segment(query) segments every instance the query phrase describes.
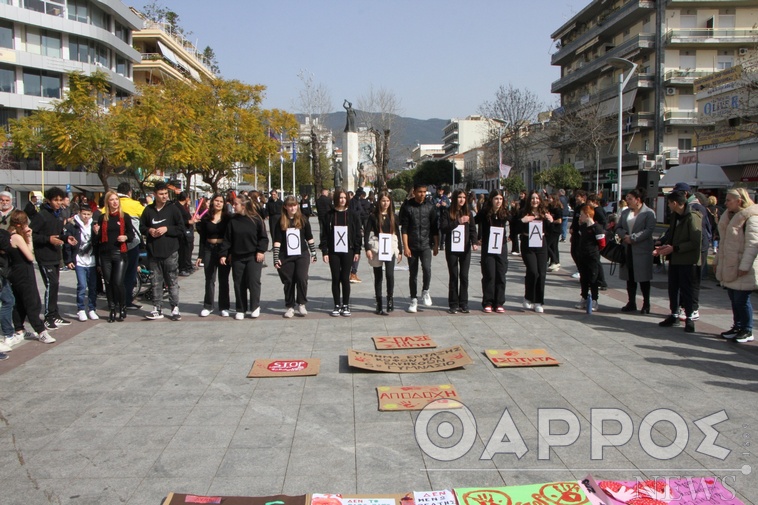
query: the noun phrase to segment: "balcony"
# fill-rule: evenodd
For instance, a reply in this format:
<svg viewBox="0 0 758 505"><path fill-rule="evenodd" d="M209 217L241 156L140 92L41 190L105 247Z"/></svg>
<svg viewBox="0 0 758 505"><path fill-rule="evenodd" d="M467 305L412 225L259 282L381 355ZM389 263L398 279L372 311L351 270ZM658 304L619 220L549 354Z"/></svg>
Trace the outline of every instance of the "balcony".
<svg viewBox="0 0 758 505"><path fill-rule="evenodd" d="M743 45L754 44L758 39L758 30L754 29L728 29L706 28L694 28L692 29L672 29L667 31L665 35L665 43L675 45L725 44L734 45Z"/></svg>
<svg viewBox="0 0 758 505"><path fill-rule="evenodd" d="M682 125L680 126L694 125L698 124L698 111L666 111L664 114L664 122L666 126L675 126Z"/></svg>
<svg viewBox="0 0 758 505"><path fill-rule="evenodd" d="M615 35L638 20L655 11L655 2L651 1L635 0L614 11L610 12L605 11L597 16L598 24L582 34L552 55L551 65L562 65L573 57L575 53L589 48L595 43L587 45L596 38L600 39L604 35Z"/></svg>
<svg viewBox="0 0 758 505"><path fill-rule="evenodd" d="M675 85L693 85L696 79L710 75L715 72L711 70L700 70L680 69L668 70L664 75L664 81L666 86Z"/></svg>
<svg viewBox="0 0 758 505"><path fill-rule="evenodd" d="M631 58L635 57L638 53L647 52L654 48L655 40L655 36L651 34L640 34L622 43L594 60L584 63L581 67L574 70L552 84L551 89L551 93L563 93L581 83L590 81L596 77L604 70L608 67L607 59L611 57Z"/></svg>

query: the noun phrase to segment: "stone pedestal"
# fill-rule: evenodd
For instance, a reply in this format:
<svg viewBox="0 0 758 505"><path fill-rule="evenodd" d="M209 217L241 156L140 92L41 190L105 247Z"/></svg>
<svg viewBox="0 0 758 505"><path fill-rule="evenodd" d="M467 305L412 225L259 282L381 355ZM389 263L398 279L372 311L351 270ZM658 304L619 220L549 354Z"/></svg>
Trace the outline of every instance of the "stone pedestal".
<svg viewBox="0 0 758 505"><path fill-rule="evenodd" d="M343 157L342 161L343 177L343 189L354 192L358 186L358 173L357 169L359 161L359 141L357 132L343 132Z"/></svg>

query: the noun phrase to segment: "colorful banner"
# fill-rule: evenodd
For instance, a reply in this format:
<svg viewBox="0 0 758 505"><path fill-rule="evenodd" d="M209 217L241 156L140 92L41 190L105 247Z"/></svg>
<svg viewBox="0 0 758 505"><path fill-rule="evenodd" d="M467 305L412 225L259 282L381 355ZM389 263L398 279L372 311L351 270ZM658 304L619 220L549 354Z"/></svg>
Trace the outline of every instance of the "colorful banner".
<svg viewBox="0 0 758 505"><path fill-rule="evenodd" d="M553 357L549 355L545 349L530 349L520 350L486 350L485 354L490 361L497 367L518 367L549 366L558 365L561 363Z"/></svg>

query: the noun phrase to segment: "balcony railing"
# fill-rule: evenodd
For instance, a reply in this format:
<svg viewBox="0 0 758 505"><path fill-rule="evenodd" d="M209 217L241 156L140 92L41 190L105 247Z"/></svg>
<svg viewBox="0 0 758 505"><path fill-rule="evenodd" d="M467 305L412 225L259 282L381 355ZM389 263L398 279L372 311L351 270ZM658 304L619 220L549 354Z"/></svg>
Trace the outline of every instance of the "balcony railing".
<svg viewBox="0 0 758 505"><path fill-rule="evenodd" d="M664 122L669 125L684 125L697 124L698 120L698 111L665 111L664 114Z"/></svg>
<svg viewBox="0 0 758 505"><path fill-rule="evenodd" d="M671 29L666 32L665 39L667 44L716 43L746 43L758 41L758 30L754 29L731 29L709 28L692 28L688 29Z"/></svg>
<svg viewBox="0 0 758 505"><path fill-rule="evenodd" d="M693 84L695 79L713 74L713 70L699 70L677 69L667 71L664 75L664 80L667 84L676 83Z"/></svg>

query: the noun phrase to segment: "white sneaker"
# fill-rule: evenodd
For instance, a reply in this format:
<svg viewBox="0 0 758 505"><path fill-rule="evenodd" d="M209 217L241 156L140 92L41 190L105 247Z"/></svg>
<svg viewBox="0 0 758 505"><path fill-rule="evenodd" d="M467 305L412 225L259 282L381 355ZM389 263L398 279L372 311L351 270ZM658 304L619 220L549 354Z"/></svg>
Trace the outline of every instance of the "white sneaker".
<svg viewBox="0 0 758 505"><path fill-rule="evenodd" d="M428 307L433 305L432 304L432 300L430 294L428 290L424 290L422 293L422 299L423 305Z"/></svg>
<svg viewBox="0 0 758 505"><path fill-rule="evenodd" d="M678 312L677 316L680 321L684 321L687 319L685 311L683 307L680 307Z"/></svg>
<svg viewBox="0 0 758 505"><path fill-rule="evenodd" d="M200 313L200 317L207 317L211 314L212 310L203 308Z"/></svg>
<svg viewBox="0 0 758 505"><path fill-rule="evenodd" d="M559 270L560 270L561 267L560 264L552 264L548 269L548 270L553 272Z"/></svg>
<svg viewBox="0 0 758 505"><path fill-rule="evenodd" d="M543 313L544 311L542 304L534 304L534 311L537 313Z"/></svg>
<svg viewBox="0 0 758 505"><path fill-rule="evenodd" d="M592 305L592 309L593 311L597 311L599 307L598 301L597 300L593 300Z"/></svg>
<svg viewBox="0 0 758 505"><path fill-rule="evenodd" d="M574 279L580 279L580 273L578 272L576 272L570 276Z"/></svg>
<svg viewBox="0 0 758 505"><path fill-rule="evenodd" d="M172 320L177 321L181 320L181 315L178 306L174 306L176 307L173 307L171 312L171 316L170 316Z"/></svg>
<svg viewBox="0 0 758 505"><path fill-rule="evenodd" d="M412 298L409 306L407 310L407 312L412 313L416 313L417 311L418 306L418 302L417 298Z"/></svg>
<svg viewBox="0 0 758 505"><path fill-rule="evenodd" d="M98 320L100 319L96 311L97 310L90 310L88 313L89 319L94 320Z"/></svg>
<svg viewBox="0 0 758 505"><path fill-rule="evenodd" d="M5 353L10 352L12 351L12 347L6 343L7 338L0 340L0 353Z"/></svg>
<svg viewBox="0 0 758 505"><path fill-rule="evenodd" d="M260 315L260 307L258 307L251 313L251 317L254 318L254 319L259 317Z"/></svg>
<svg viewBox="0 0 758 505"><path fill-rule="evenodd" d="M284 314L283 315L284 318L291 318L293 317L295 312L293 307L288 307Z"/></svg>
<svg viewBox="0 0 758 505"><path fill-rule="evenodd" d="M82 322L87 321L87 315L85 311L83 310L79 310L77 313L78 320Z"/></svg>
<svg viewBox="0 0 758 505"><path fill-rule="evenodd" d="M230 311L228 310L222 310L220 313L221 317L229 317L230 315Z"/></svg>
<svg viewBox="0 0 758 505"><path fill-rule="evenodd" d="M298 304L298 315L302 317L306 316L308 313L304 304L300 304L299 306Z"/></svg>
<svg viewBox="0 0 758 505"><path fill-rule="evenodd" d="M531 310L535 307L534 306L531 302L526 299L524 299L523 304L523 308L527 310Z"/></svg>
<svg viewBox="0 0 758 505"><path fill-rule="evenodd" d="M46 344L51 344L57 341L56 340L56 339L51 336L46 329L43 332L39 333L37 338L39 342Z"/></svg>
<svg viewBox="0 0 758 505"><path fill-rule="evenodd" d="M237 312L234 317L235 320L244 320L244 315L246 315L242 312Z"/></svg>
<svg viewBox="0 0 758 505"><path fill-rule="evenodd" d="M25 331L21 331L13 334L13 335L5 338L5 344L9 346L13 347L21 343L24 339Z"/></svg>
<svg viewBox="0 0 758 505"><path fill-rule="evenodd" d="M696 321L700 319L700 317L699 310L694 310L696 311L693 311L692 315L690 318L691 320Z"/></svg>
<svg viewBox="0 0 758 505"><path fill-rule="evenodd" d="M586 299L582 299L573 307L576 309L582 310L586 309L587 304Z"/></svg>

